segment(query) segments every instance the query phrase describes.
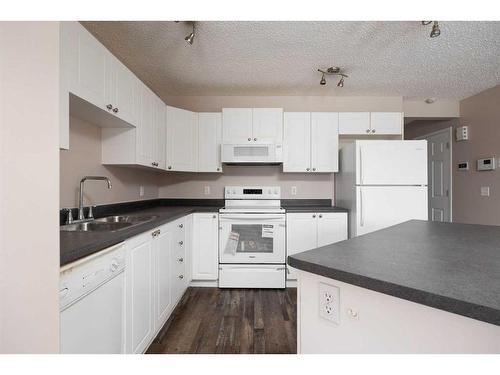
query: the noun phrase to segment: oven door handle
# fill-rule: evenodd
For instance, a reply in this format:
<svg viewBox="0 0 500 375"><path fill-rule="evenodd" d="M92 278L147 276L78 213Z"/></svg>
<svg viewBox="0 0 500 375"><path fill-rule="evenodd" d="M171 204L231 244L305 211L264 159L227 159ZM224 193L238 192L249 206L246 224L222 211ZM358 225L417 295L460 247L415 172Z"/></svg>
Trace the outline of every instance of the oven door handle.
<svg viewBox="0 0 500 375"><path fill-rule="evenodd" d="M219 220L222 221L242 220L249 221L254 221L259 224L266 224L262 222L264 221L283 222L284 224L286 218L282 217L278 217L270 215L265 215L259 214L259 216L255 216L250 214L244 214L242 215L235 215L227 216L219 215Z"/></svg>

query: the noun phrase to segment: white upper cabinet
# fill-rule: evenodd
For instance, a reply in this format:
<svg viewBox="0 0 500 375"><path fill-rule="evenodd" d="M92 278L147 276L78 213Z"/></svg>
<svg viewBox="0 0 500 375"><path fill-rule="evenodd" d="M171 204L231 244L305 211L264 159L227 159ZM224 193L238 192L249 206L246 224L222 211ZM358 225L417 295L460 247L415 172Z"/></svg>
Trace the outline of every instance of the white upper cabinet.
<svg viewBox="0 0 500 375"><path fill-rule="evenodd" d="M222 112L223 120L223 142L245 143L253 140L252 121L253 123L253 112L251 108L223 108Z"/></svg>
<svg viewBox="0 0 500 375"><path fill-rule="evenodd" d="M332 112L318 112L311 114L311 167L313 172L338 172L338 113Z"/></svg>
<svg viewBox="0 0 500 375"><path fill-rule="evenodd" d="M339 112L339 134L365 135L370 133L370 112Z"/></svg>
<svg viewBox="0 0 500 375"><path fill-rule="evenodd" d="M105 93L106 109L123 120L135 126L138 120L137 107L136 103L138 94L137 78L117 59L108 52L106 60L106 82Z"/></svg>
<svg viewBox="0 0 500 375"><path fill-rule="evenodd" d="M285 113L284 138L285 156L283 166L283 172L304 172L329 173L338 171L338 113L334 112L325 112L303 113Z"/></svg>
<svg viewBox="0 0 500 375"><path fill-rule="evenodd" d="M339 115L339 134L352 135L402 135L403 113L399 112L341 112Z"/></svg>
<svg viewBox="0 0 500 375"><path fill-rule="evenodd" d="M283 139L283 108L253 108L253 122L252 120L253 128L253 141L260 142L281 143Z"/></svg>
<svg viewBox="0 0 500 375"><path fill-rule="evenodd" d="M310 171L311 167L311 112L286 112L284 115L284 153L283 172L303 172Z"/></svg>
<svg viewBox="0 0 500 375"><path fill-rule="evenodd" d="M151 90L144 85L140 84L140 108L138 128L136 133L137 135L136 142L137 140L137 163L141 165L155 167L156 162L155 157L155 132L154 115L155 97Z"/></svg>
<svg viewBox="0 0 500 375"><path fill-rule="evenodd" d="M403 118L403 113L399 112L372 112L370 117L371 121L371 132L374 134L385 134L390 135L392 134L397 135L402 134Z"/></svg>
<svg viewBox="0 0 500 375"><path fill-rule="evenodd" d="M250 142L271 143L281 143L283 138L283 110L279 108L223 108L223 141L226 143L246 143Z"/></svg>
<svg viewBox="0 0 500 375"><path fill-rule="evenodd" d="M167 156L166 160L167 170L172 171L197 171L198 127L198 114L193 112L169 106L167 106Z"/></svg>
<svg viewBox="0 0 500 375"><path fill-rule="evenodd" d="M222 123L222 113L198 113L198 172L222 172L221 155Z"/></svg>
<svg viewBox="0 0 500 375"><path fill-rule="evenodd" d="M161 169L166 169L166 134L167 130L166 117L166 106L161 99L154 95L153 98L153 133L154 137L153 142L154 148L154 152L153 154L155 167Z"/></svg>

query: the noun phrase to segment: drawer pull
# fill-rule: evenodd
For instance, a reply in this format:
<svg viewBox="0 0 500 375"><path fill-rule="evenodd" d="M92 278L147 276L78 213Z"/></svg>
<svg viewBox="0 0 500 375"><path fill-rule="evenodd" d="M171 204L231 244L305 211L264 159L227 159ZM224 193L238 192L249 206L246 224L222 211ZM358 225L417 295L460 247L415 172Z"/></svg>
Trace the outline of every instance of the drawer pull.
<svg viewBox="0 0 500 375"><path fill-rule="evenodd" d="M182 257L178 259L178 260L181 264L184 260Z"/></svg>
<svg viewBox="0 0 500 375"><path fill-rule="evenodd" d="M183 275L179 275L178 277L179 279L183 279L185 277Z"/></svg>
<svg viewBox="0 0 500 375"><path fill-rule="evenodd" d="M183 241L179 241L179 245L182 246L183 245Z"/></svg>
<svg viewBox="0 0 500 375"><path fill-rule="evenodd" d="M183 228L183 224L179 224L179 228Z"/></svg>

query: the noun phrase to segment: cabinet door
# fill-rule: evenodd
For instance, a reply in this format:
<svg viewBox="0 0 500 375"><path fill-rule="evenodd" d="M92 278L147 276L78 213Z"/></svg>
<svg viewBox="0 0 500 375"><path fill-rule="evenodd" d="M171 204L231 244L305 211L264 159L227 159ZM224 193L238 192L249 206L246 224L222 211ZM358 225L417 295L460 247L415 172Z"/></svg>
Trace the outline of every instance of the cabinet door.
<svg viewBox="0 0 500 375"><path fill-rule="evenodd" d="M251 108L223 108L222 113L223 118L222 122L223 134L223 141L226 143L230 142L233 143L246 143L253 140L252 122L253 112Z"/></svg>
<svg viewBox="0 0 500 375"><path fill-rule="evenodd" d="M338 172L338 113L330 112L319 112L311 114L311 172Z"/></svg>
<svg viewBox="0 0 500 375"><path fill-rule="evenodd" d="M167 158L166 162L167 166L167 170L178 171L196 171L197 167L197 124L198 118L196 113L178 108L167 106Z"/></svg>
<svg viewBox="0 0 500 375"><path fill-rule="evenodd" d="M156 162L154 156L155 149L154 144L154 125L153 121L154 113L154 94L144 85L140 83L140 117L138 125L136 129L137 133L137 163L145 166L154 167Z"/></svg>
<svg viewBox="0 0 500 375"><path fill-rule="evenodd" d="M222 172L221 157L222 118L221 113L198 113L198 172Z"/></svg>
<svg viewBox="0 0 500 375"><path fill-rule="evenodd" d="M371 134L398 135L402 133L403 117L401 112L370 112L371 126Z"/></svg>
<svg viewBox="0 0 500 375"><path fill-rule="evenodd" d="M173 239L173 235L171 226L167 224L159 228L159 234L153 239L155 258L154 256L155 274L155 331L159 330L167 320L172 309L171 282L171 268Z"/></svg>
<svg viewBox="0 0 500 375"><path fill-rule="evenodd" d="M70 75L69 88L72 93L100 108L105 109L106 59L108 52L83 26L76 22L72 22L68 27L68 31L71 35L68 40L73 46L69 52L71 55L68 60L72 66L70 69Z"/></svg>
<svg viewBox="0 0 500 375"><path fill-rule="evenodd" d="M137 104L136 106L138 91L137 78L117 59L111 54L111 53L107 53L106 64L106 106L108 105L112 107L112 109L108 111L118 117L132 125L136 125L138 116L137 113Z"/></svg>
<svg viewBox="0 0 500 375"><path fill-rule="evenodd" d="M347 213L330 213L318 213L318 242L317 246L319 247L348 239L347 226Z"/></svg>
<svg viewBox="0 0 500 375"><path fill-rule="evenodd" d="M283 172L309 172L311 168L311 114L308 112L289 112L284 114L284 153Z"/></svg>
<svg viewBox="0 0 500 375"><path fill-rule="evenodd" d="M144 234L127 241L126 245L127 249L127 257L125 274L126 276L126 342L126 353L141 353L145 351L154 334L154 324L153 317L154 309L153 286L153 240L150 232Z"/></svg>
<svg viewBox="0 0 500 375"><path fill-rule="evenodd" d="M155 96L154 100L153 109L153 130L154 140L153 138L154 146L154 159L157 164L156 167L162 169L166 169L166 134L167 130L166 119L166 106L161 99Z"/></svg>
<svg viewBox="0 0 500 375"><path fill-rule="evenodd" d="M339 112L339 134L355 135L368 134L370 133L370 112Z"/></svg>
<svg viewBox="0 0 500 375"><path fill-rule="evenodd" d="M261 142L282 143L283 139L283 108L254 108L253 113L252 125L253 142Z"/></svg>
<svg viewBox="0 0 500 375"><path fill-rule="evenodd" d="M215 213L200 213L193 216L193 233L192 256L191 262L192 264L192 280L218 280L218 274L218 215Z"/></svg>
<svg viewBox="0 0 500 375"><path fill-rule="evenodd" d="M317 247L317 213L290 213L286 215L287 256L309 250ZM289 266L287 266L289 271L287 274L287 278L292 280L297 278L296 272Z"/></svg>

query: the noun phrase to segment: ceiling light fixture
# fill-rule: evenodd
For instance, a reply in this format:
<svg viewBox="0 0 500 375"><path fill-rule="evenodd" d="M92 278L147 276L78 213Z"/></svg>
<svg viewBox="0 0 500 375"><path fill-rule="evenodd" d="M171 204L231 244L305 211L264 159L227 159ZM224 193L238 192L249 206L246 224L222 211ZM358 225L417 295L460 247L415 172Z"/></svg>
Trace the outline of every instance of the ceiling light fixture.
<svg viewBox="0 0 500 375"><path fill-rule="evenodd" d="M348 78L348 76L342 72L341 68L337 67L331 67L325 70L321 69L317 70L322 73L322 77L320 81L320 85L326 85L326 82L325 75L333 75L340 76L340 80L337 85L339 87L343 87L344 85L344 78Z"/></svg>
<svg viewBox="0 0 500 375"><path fill-rule="evenodd" d="M192 32L185 37L185 42L186 40L188 44L192 45L195 37L195 23L196 22L192 21Z"/></svg>
<svg viewBox="0 0 500 375"><path fill-rule="evenodd" d="M433 38L440 36L441 33L438 21L421 21L422 25L426 26L432 23L433 23L432 29L431 30L430 37Z"/></svg>

